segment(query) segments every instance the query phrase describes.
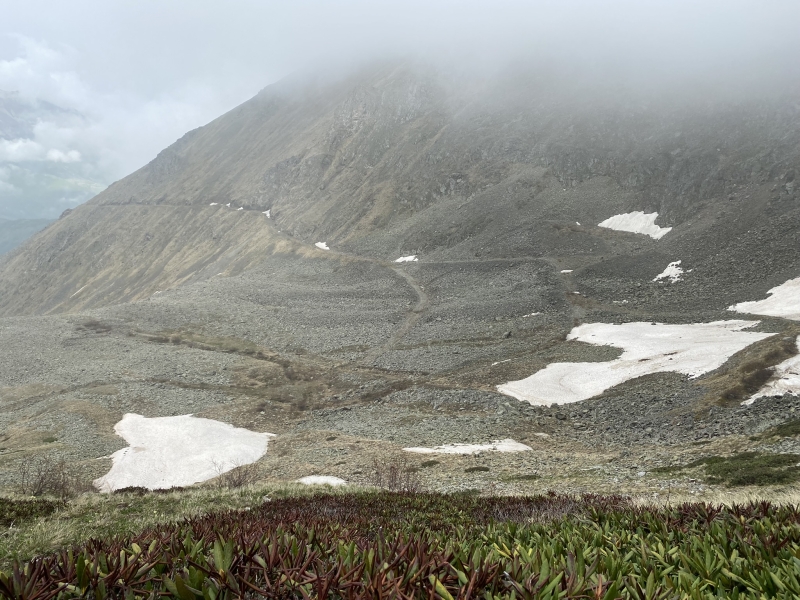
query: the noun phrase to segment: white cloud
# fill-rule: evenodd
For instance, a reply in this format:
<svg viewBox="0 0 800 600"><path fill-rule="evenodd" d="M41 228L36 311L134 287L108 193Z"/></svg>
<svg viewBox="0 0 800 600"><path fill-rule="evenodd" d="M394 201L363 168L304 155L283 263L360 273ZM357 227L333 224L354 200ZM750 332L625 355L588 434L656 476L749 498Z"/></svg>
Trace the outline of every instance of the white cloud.
<svg viewBox="0 0 800 600"><path fill-rule="evenodd" d="M20 162L40 160L44 157L44 149L41 145L34 141L29 139L20 139L10 140L0 139L0 161L9 162Z"/></svg>
<svg viewBox="0 0 800 600"><path fill-rule="evenodd" d="M48 151L46 156L49 161L53 162L72 163L81 161L81 154L75 150L70 150L66 152L62 152L61 150L53 149Z"/></svg>

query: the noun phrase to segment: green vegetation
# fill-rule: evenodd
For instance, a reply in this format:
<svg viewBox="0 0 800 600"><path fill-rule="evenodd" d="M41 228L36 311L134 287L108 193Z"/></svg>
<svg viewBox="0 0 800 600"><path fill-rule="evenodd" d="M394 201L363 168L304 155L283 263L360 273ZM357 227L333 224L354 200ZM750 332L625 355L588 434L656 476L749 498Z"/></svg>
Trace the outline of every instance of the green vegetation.
<svg viewBox="0 0 800 600"><path fill-rule="evenodd" d="M425 460L427 461L423 461L420 465L421 468L426 468L434 466L440 464L440 461L436 460Z"/></svg>
<svg viewBox="0 0 800 600"><path fill-rule="evenodd" d="M471 495L369 493L273 499L247 510L228 510L175 522L162 522L127 536L96 539L0 572L0 596L30 600L53 598L179 598L183 600L253 597L276 598L488 598L564 599L793 598L800 596L800 510L761 503L726 508L697 503L665 508L637 507L620 497L546 495L533 497L488 498Z"/></svg>
<svg viewBox="0 0 800 600"><path fill-rule="evenodd" d="M707 384L717 396L717 403L725 405L734 405L749 397L760 389L773 375L773 367L796 354L797 348L794 340L798 332L796 327L792 327L783 332L752 345L742 352L740 362L733 368L719 376L709 380Z"/></svg>
<svg viewBox="0 0 800 600"><path fill-rule="evenodd" d="M469 467L465 469L466 474L467 473L478 472L486 472L490 471L490 468L485 466L472 466L474 467Z"/></svg>
<svg viewBox="0 0 800 600"><path fill-rule="evenodd" d="M60 508L64 508L64 503L45 499L24 499L14 500L6 498L0 498L0 527L6 527L19 526L20 523L37 517L48 516Z"/></svg>
<svg viewBox="0 0 800 600"><path fill-rule="evenodd" d="M797 465L800 461L800 455L794 454L761 454L753 452L745 452L729 457L708 457L687 466L705 465L706 479L711 483L723 483L728 486L766 485L785 484L800 480L800 469Z"/></svg>
<svg viewBox="0 0 800 600"><path fill-rule="evenodd" d="M800 435L800 419L795 419L769 429L763 432L757 439L773 437L792 437Z"/></svg>
<svg viewBox="0 0 800 600"><path fill-rule="evenodd" d="M800 454L764 454L753 452L743 452L729 457L713 456L702 458L685 465L673 465L654 468L651 472L658 473L673 473L703 467L704 479L709 483L723 484L729 487L740 486L758 486L787 484L800 480Z"/></svg>

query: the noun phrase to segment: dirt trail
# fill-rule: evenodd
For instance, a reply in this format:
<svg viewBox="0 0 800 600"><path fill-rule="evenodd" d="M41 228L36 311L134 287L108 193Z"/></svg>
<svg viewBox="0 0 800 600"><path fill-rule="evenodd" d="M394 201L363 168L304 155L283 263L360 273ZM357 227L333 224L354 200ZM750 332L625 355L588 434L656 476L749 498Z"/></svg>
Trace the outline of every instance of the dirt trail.
<svg viewBox="0 0 800 600"><path fill-rule="evenodd" d="M388 267L407 282L417 294L418 299L417 303L407 315L403 323L397 331L388 339L386 343L367 352L364 358L366 362L371 363L386 352L394 348L397 344L418 322L425 310L429 307L430 301L429 297L420 284L407 272L400 267L392 265ZM375 261L382 265L387 266L383 261Z"/></svg>

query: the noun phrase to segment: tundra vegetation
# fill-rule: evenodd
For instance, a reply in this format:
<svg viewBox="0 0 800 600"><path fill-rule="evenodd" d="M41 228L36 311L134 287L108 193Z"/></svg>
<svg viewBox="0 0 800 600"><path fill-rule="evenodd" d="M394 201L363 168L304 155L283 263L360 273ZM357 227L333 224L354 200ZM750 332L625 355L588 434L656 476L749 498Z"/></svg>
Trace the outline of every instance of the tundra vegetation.
<svg viewBox="0 0 800 600"><path fill-rule="evenodd" d="M10 559L6 546L0 576L0 596L30 600L54 598L179 598L183 600L251 597L278 598L649 598L796 598L800 593L800 513L795 506L756 502L726 507L697 502L669 506L638 505L621 496L547 494L527 497L482 497L472 494L395 493L376 490L344 493L333 492L260 498L260 503L176 519L162 513L161 520L124 534L100 536L28 559ZM123 512L159 504L168 510L185 491L139 496L135 491L110 495L103 501ZM1 503L3 520L10 509L19 511L22 519L45 515L54 508L43 500ZM253 488L228 493L228 500L252 501L258 492ZM56 518L56 513L38 517L39 523Z"/></svg>

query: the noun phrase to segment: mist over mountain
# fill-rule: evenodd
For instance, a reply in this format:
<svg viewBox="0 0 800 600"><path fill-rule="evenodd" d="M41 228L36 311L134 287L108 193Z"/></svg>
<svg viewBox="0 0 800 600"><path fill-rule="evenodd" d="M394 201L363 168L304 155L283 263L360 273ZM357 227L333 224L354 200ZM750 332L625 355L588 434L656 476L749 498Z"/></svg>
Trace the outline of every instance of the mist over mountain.
<svg viewBox="0 0 800 600"><path fill-rule="evenodd" d="M0 216L17 219L26 217L57 218L64 210L74 207L92 197L106 186L97 179L96 168L84 162L86 158L63 140L72 129L86 126L86 118L74 110L63 108L42 100L28 100L18 93L0 91Z"/></svg>
<svg viewBox="0 0 800 600"><path fill-rule="evenodd" d="M19 219L13 220L0 218L0 255L7 253L23 243L27 239L44 228L53 221L45 219Z"/></svg>

